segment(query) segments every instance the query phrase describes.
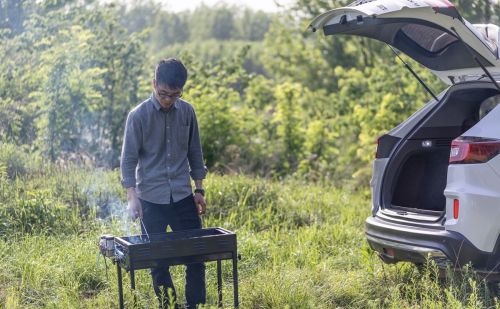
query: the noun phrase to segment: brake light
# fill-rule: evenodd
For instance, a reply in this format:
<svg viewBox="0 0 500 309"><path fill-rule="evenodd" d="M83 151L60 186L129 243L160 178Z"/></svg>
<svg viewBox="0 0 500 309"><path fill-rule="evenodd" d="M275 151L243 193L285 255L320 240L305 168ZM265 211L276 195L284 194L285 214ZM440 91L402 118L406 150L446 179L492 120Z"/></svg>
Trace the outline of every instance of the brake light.
<svg viewBox="0 0 500 309"><path fill-rule="evenodd" d="M458 219L459 215L459 201L458 199L454 199L453 204L453 215L454 219Z"/></svg>
<svg viewBox="0 0 500 309"><path fill-rule="evenodd" d="M427 0L426 2L434 7L434 8L439 7L446 7L451 8L455 6L449 1L447 0Z"/></svg>
<svg viewBox="0 0 500 309"><path fill-rule="evenodd" d="M439 13L454 18L461 20L461 16L456 8L452 3L447 0L426 0L427 4L429 4L433 9L436 13Z"/></svg>
<svg viewBox="0 0 500 309"><path fill-rule="evenodd" d="M462 164L485 163L500 153L500 140L479 138L475 137L462 137L464 138L459 138L452 141L449 162L451 164Z"/></svg>

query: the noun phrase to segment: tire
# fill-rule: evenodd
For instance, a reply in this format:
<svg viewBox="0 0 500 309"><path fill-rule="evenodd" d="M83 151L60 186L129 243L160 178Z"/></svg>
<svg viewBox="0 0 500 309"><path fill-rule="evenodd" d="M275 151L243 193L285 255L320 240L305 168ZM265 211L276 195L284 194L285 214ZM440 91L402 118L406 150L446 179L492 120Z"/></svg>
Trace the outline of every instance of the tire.
<svg viewBox="0 0 500 309"><path fill-rule="evenodd" d="M496 297L500 297L500 281L488 281L487 284L488 289L492 296Z"/></svg>

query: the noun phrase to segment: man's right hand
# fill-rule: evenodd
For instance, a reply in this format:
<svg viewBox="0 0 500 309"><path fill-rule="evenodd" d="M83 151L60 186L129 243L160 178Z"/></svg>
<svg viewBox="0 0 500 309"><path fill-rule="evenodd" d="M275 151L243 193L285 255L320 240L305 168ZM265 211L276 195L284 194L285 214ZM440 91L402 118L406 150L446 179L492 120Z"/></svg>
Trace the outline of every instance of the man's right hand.
<svg viewBox="0 0 500 309"><path fill-rule="evenodd" d="M140 202L136 194L135 189L136 188L127 188L128 208L127 208L129 216L132 220L136 220L138 218L143 218L142 207Z"/></svg>

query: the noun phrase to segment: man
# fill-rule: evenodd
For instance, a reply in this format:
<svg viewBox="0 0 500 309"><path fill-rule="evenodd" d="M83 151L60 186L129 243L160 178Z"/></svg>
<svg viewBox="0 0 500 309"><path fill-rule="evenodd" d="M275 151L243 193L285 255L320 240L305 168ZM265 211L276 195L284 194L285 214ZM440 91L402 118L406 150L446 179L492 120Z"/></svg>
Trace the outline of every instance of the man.
<svg viewBox="0 0 500 309"><path fill-rule="evenodd" d="M121 157L122 184L127 190L129 212L133 219L141 218L144 224L142 233L153 233L165 232L169 225L173 231L201 228L200 215L205 213L206 205L202 183L206 174L197 121L193 107L181 98L184 85L187 79L187 70L180 60L170 58L160 61L156 67L153 83L153 92L150 98L141 103L130 112L127 118ZM195 308L197 304L205 304L206 297L204 264L191 264L186 266L186 300L189 308ZM160 301L160 307L165 307L175 299L175 291L168 266L151 269L154 290ZM174 299L168 299L168 289L172 289ZM190 177L195 181L195 189L193 194Z"/></svg>

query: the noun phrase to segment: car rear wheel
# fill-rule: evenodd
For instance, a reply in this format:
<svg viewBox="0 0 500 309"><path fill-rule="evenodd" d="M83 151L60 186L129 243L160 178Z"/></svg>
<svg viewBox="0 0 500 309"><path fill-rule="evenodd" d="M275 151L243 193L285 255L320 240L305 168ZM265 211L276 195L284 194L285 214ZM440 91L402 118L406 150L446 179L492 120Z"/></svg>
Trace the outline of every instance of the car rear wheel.
<svg viewBox="0 0 500 309"><path fill-rule="evenodd" d="M487 282L487 286L489 291L493 296L500 297L500 281L494 280L496 281L489 281Z"/></svg>

